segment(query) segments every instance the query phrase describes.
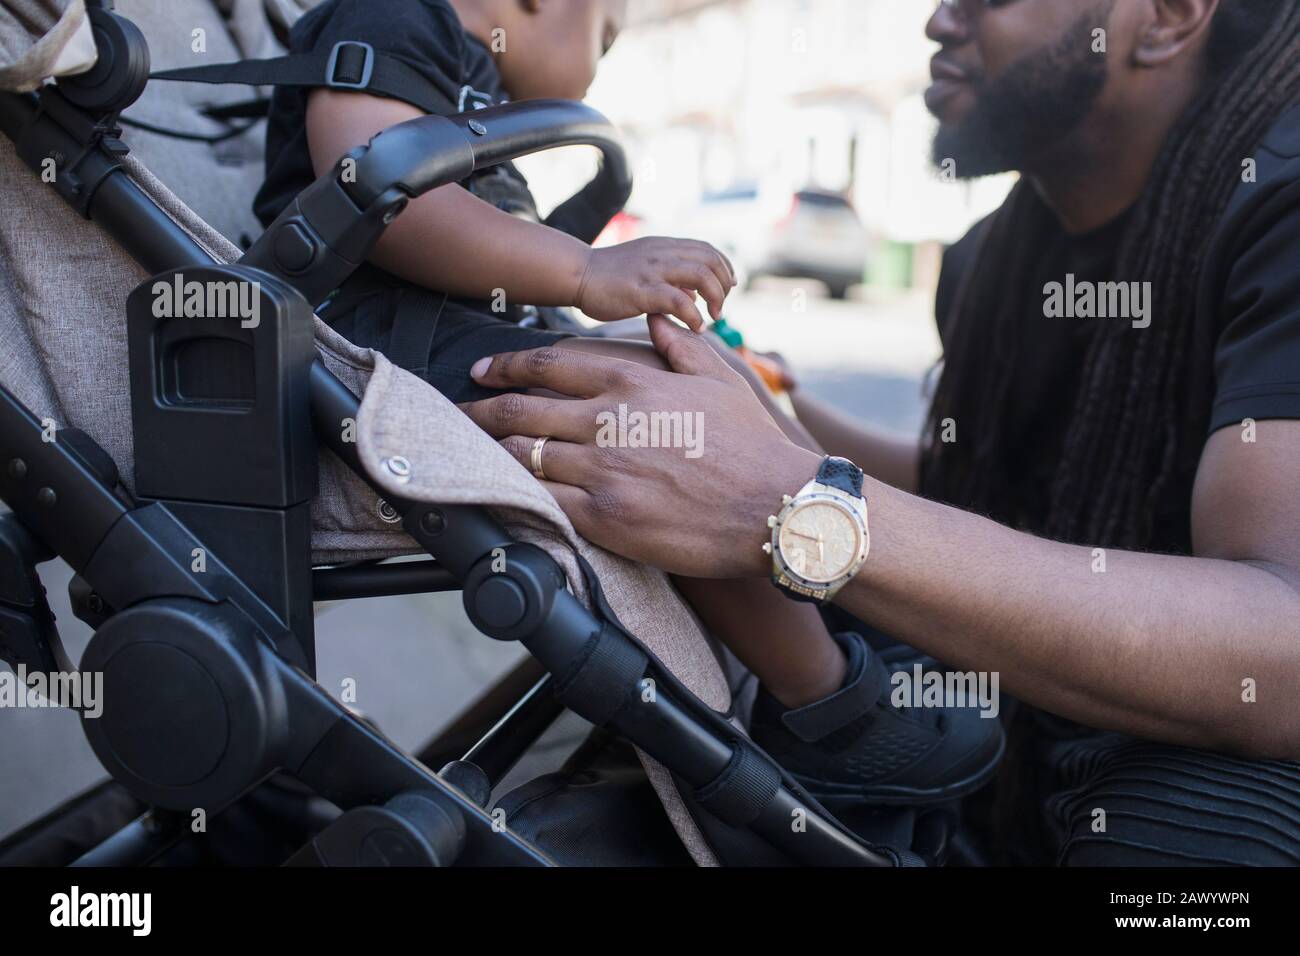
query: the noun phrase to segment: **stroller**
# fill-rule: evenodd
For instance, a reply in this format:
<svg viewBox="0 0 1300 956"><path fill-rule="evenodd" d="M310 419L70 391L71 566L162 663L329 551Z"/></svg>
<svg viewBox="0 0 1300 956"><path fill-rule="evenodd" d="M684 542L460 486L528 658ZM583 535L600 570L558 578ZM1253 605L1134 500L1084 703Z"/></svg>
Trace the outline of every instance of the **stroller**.
<svg viewBox="0 0 1300 956"><path fill-rule="evenodd" d="M288 0L119 0L5 0L1 51L21 53L0 70L4 220L0 233L0 324L11 347L0 365L0 567L0 658L30 679L74 673L35 568L57 556L73 569L72 610L95 630L79 669L102 678L103 713L82 713L82 728L110 780L0 842L0 863L119 866L241 862L319 866L632 864L913 866L942 862L947 838L896 814L846 825L823 808L743 734L720 660L664 577L582 542L544 489L426 383L337 335L312 315L413 197L532 152L581 143L601 150L602 173L563 209L590 209L593 196L627 195L627 164L613 128L584 105L548 100L414 120L384 132L317 180L260 236L246 220L257 176L219 159L223 151L258 151L256 112L235 99L204 106L205 134L182 134L120 114L137 101L186 114L185 86L150 82L150 49L185 67L201 33L207 63L272 52L297 7ZM407 753L317 685L313 603L460 589L471 623L489 638L522 643L530 658L416 754ZM596 728L563 770L501 794L499 783L566 709ZM140 162L190 182L186 197L205 197L220 230L199 217ZM196 833L190 822L198 810L218 824ZM357 87L330 62L330 83Z"/></svg>

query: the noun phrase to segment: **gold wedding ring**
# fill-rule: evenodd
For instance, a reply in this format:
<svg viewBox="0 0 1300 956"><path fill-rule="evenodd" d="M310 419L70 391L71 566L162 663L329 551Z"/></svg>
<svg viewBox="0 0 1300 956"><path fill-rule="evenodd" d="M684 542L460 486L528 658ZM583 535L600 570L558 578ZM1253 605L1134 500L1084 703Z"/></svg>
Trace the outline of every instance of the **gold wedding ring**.
<svg viewBox="0 0 1300 956"><path fill-rule="evenodd" d="M549 437L542 437L537 440L531 450L530 459L531 470L534 476L540 480L544 481L549 480L544 470L543 463L543 451L546 444L550 439Z"/></svg>

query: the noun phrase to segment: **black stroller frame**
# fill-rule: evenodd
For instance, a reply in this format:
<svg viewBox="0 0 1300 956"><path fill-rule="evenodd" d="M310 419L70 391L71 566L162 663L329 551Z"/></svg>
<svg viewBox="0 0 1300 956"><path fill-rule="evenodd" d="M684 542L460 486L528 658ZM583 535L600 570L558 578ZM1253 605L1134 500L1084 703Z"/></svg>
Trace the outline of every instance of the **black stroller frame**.
<svg viewBox="0 0 1300 956"><path fill-rule="evenodd" d="M626 161L608 121L580 103L544 101L413 120L382 133L304 191L236 264L220 265L146 195L124 170L117 114L138 96L148 76L148 51L136 27L104 8L90 10L101 55L96 70L29 93L0 96L0 128L35 171L53 157L58 173L51 187L113 237L153 276L128 297L127 314L136 462L134 495L125 492L111 458L83 433L64 428L53 441L32 412L0 386L0 496L13 513L0 518L0 658L35 675L72 671L34 567L58 555L74 569L73 610L96 630L80 668L103 675L104 713L82 724L95 753L115 780L146 805L175 813L219 812L274 774L286 773L344 810L288 861L308 865L551 865L547 853L493 819L485 808L491 788L565 706L626 738L672 771L704 830L759 842L766 861L832 865L892 865L914 862L908 853L869 846L822 809L749 740L701 702L617 622L589 572L596 607L589 611L570 593L557 563L539 548L515 541L484 509L397 499L368 478L346 426L358 416L359 399L318 359L311 308L347 277L409 200L484 168L553 147L582 143L602 150L607 174L626 178ZM520 641L548 674L521 701L502 712L476 746L436 774L332 699L316 684L312 602L458 588L472 623L489 638ZM320 444L369 482L432 561L316 570L310 567L310 509ZM257 297L259 321L155 315L154 284L196 281L210 287L247 283ZM159 850L158 834L141 819L81 859L82 864L146 863ZM391 458L383 465L399 479L406 462Z"/></svg>

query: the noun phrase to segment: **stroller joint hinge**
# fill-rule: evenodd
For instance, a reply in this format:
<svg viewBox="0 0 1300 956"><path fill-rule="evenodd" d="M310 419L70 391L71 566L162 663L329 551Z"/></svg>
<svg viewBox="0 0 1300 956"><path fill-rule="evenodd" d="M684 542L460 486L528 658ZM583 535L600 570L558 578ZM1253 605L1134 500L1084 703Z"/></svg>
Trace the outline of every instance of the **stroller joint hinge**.
<svg viewBox="0 0 1300 956"><path fill-rule="evenodd" d="M68 102L57 89L47 89L41 93L38 107L16 143L18 155L42 180L50 186L84 218L90 218L90 205L99 186L124 165L121 161L130 151L122 139L116 113L93 118Z"/></svg>

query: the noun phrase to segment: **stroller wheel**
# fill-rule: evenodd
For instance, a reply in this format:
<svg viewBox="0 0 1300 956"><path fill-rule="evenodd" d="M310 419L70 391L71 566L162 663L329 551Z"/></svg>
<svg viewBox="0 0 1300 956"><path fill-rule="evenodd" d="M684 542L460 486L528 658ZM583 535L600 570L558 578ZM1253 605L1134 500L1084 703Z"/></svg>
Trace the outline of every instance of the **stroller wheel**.
<svg viewBox="0 0 1300 956"><path fill-rule="evenodd" d="M261 663L264 652L254 630L230 608L186 599L146 601L110 618L96 633L83 656L81 672L100 678L99 713L83 709L83 726L92 748L109 773L136 796L153 805L176 810L223 807L272 771L282 750L286 723L283 695L272 670Z"/></svg>

